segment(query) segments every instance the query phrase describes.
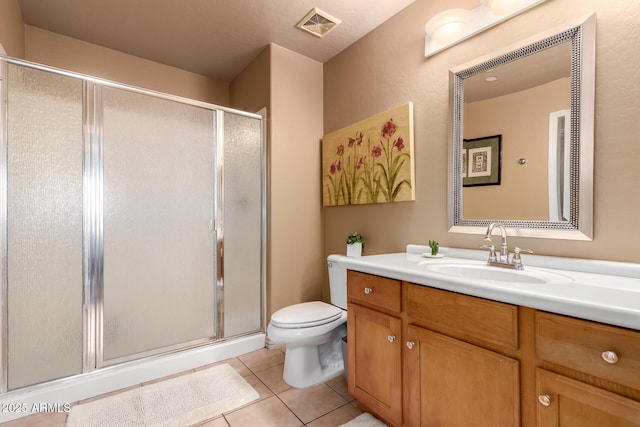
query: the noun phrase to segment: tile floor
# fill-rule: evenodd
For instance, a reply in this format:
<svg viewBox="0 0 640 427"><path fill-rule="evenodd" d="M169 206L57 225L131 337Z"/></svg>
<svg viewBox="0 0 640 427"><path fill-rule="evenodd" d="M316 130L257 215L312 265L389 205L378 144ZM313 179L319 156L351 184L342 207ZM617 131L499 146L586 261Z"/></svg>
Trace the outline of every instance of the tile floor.
<svg viewBox="0 0 640 427"><path fill-rule="evenodd" d="M253 386L259 394L259 399L245 406L202 423L197 427L250 427L254 426L265 427L271 426L284 427L336 427L349 421L361 414L353 397L349 395L344 377L340 376L319 385L305 389L290 388L283 380L284 352L280 349L271 350L261 349L241 356L217 363L228 363ZM43 413L4 423L2 427L64 427L67 415L63 413L47 414ZM198 369L204 369L214 365L209 365ZM135 387L143 386L149 383L144 383ZM105 396L100 396L86 401L92 400Z"/></svg>

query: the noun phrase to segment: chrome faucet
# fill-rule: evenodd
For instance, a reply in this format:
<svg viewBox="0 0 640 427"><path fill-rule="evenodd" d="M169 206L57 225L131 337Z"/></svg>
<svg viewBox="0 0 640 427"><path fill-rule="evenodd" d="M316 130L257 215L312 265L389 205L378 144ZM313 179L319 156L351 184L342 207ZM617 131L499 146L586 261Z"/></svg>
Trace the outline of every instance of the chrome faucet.
<svg viewBox="0 0 640 427"><path fill-rule="evenodd" d="M489 249L490 251L487 265L522 270L523 268L520 252L524 252L533 253L533 251L526 249L522 249L518 247L515 248L513 256L511 260L509 258L509 253L507 241L507 235L506 230L503 224L496 222L489 224L486 232L484 240L490 242L491 242L491 236L495 227L500 228L502 241L501 242L500 253L498 257L496 254L496 249L494 245L483 245L480 247Z"/></svg>
<svg viewBox="0 0 640 427"><path fill-rule="evenodd" d="M503 263L508 262L508 254L509 256L507 241L507 235L506 230L503 224L494 222L488 226L484 240L490 242L491 242L491 235L495 227L498 226L500 229L502 241L501 242L500 255L498 261Z"/></svg>

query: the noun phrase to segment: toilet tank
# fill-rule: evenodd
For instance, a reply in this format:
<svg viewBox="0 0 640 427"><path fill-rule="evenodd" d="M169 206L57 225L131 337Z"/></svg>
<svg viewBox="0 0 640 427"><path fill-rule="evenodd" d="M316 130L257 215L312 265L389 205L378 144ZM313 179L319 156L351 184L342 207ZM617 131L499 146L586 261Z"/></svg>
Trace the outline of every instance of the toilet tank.
<svg viewBox="0 0 640 427"><path fill-rule="evenodd" d="M347 308L347 270L345 265L340 260L345 257L338 255L331 255L327 258L328 268L328 273L330 285L330 299L332 304L346 310Z"/></svg>

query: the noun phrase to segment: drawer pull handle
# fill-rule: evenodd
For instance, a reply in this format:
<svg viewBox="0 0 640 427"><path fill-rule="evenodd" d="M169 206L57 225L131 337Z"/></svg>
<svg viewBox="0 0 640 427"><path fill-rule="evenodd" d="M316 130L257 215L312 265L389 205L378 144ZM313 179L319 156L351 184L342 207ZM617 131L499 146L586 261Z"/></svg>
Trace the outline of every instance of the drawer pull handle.
<svg viewBox="0 0 640 427"><path fill-rule="evenodd" d="M604 361L610 364L615 364L617 363L619 359L617 354L613 351L606 351L602 353L602 357Z"/></svg>
<svg viewBox="0 0 640 427"><path fill-rule="evenodd" d="M372 293L373 293L373 289L368 287L367 287L363 289L365 290L364 291L366 295L368 295Z"/></svg>
<svg viewBox="0 0 640 427"><path fill-rule="evenodd" d="M390 334L387 338L390 343L391 343L395 342L396 338L395 336L391 335Z"/></svg>
<svg viewBox="0 0 640 427"><path fill-rule="evenodd" d="M407 341L406 343L406 347L410 350L414 348L415 344L415 342L411 341Z"/></svg>
<svg viewBox="0 0 640 427"><path fill-rule="evenodd" d="M551 405L551 398L549 395L545 394L543 395L539 395L538 398L539 403L547 407Z"/></svg>

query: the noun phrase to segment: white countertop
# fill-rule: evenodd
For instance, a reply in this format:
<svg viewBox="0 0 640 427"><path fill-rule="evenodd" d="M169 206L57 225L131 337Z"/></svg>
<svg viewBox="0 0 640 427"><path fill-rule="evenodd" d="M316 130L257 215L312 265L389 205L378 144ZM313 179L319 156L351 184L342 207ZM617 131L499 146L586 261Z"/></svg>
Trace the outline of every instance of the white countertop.
<svg viewBox="0 0 640 427"><path fill-rule="evenodd" d="M584 319L640 330L640 264L531 255L522 255L524 268L532 271L539 270L568 276L568 282L551 284L545 283L510 283L487 280L478 280L438 273L425 268L430 263L486 264L487 251L446 248L441 248L442 258L425 258L421 254L431 251L427 246L407 245L407 252L355 257L331 255L330 259L344 264L349 269L483 298L529 307Z"/></svg>

